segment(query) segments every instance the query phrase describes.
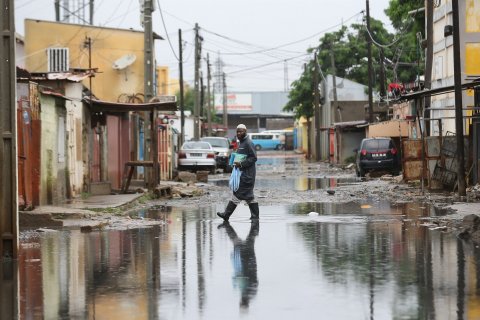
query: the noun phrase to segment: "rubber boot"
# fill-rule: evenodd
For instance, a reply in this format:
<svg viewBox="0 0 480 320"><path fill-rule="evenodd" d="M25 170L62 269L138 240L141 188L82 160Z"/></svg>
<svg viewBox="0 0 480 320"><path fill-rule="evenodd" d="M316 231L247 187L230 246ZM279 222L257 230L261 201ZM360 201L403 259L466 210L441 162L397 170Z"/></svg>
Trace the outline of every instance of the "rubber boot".
<svg viewBox="0 0 480 320"><path fill-rule="evenodd" d="M217 215L225 221L228 221L229 219L229 218L234 211L237 206L234 202L230 201L229 201L225 210L222 214L222 212L217 212Z"/></svg>
<svg viewBox="0 0 480 320"><path fill-rule="evenodd" d="M253 220L258 220L259 218L259 207L257 202L254 202L249 204L249 208L251 213L251 215L250 219Z"/></svg>

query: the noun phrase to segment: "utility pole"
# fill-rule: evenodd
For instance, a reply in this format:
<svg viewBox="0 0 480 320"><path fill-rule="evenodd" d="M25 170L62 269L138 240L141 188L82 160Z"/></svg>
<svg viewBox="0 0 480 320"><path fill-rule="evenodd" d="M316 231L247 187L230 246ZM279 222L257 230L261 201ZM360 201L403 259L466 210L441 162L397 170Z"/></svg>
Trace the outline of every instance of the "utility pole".
<svg viewBox="0 0 480 320"><path fill-rule="evenodd" d="M315 142L316 150L315 154L316 158L316 162L320 160L320 138L321 140L320 131L320 99L319 94L320 96L319 89L319 70L317 58L317 51L314 54L314 73L313 77L314 83L314 95L315 127L315 131L316 135Z"/></svg>
<svg viewBox="0 0 480 320"><path fill-rule="evenodd" d="M194 90L195 94L194 107L194 139L197 140L200 138L199 129L200 99L199 76L200 69L201 55L201 40L199 34L199 27L197 22L195 25L195 69Z"/></svg>
<svg viewBox="0 0 480 320"><path fill-rule="evenodd" d="M227 132L228 134L228 108L227 93L226 80L226 76L224 72L222 75L222 85L223 91L222 89L223 99L223 125L225 129Z"/></svg>
<svg viewBox="0 0 480 320"><path fill-rule="evenodd" d="M329 126L334 122L335 116L336 108L338 104L337 88L336 83L336 71L335 58L334 53L333 42L332 42L330 50L331 63L332 73L333 96L333 105L330 110L331 119L329 119L330 123L329 122Z"/></svg>
<svg viewBox="0 0 480 320"><path fill-rule="evenodd" d="M0 25L2 29L2 45L0 48L0 75L1 79L0 84L0 125L2 141L0 148L0 181L2 188L0 195L0 251L2 263L8 261L9 268L13 268L11 259L17 259L18 249L18 203L17 180L17 157L16 142L17 138L16 117L16 80L15 47L14 4L14 0L1 0L2 7ZM5 269L0 278L6 277L17 277L6 270ZM16 288L11 278L12 282L8 287L11 289ZM9 297L1 295L7 299L12 299L12 304L15 296ZM0 286L2 292L5 287ZM13 295L13 291L8 293Z"/></svg>
<svg viewBox="0 0 480 320"><path fill-rule="evenodd" d="M182 33L181 29L178 30L179 36L179 77L180 95L180 99L179 104L180 102L181 124L181 132L180 145L184 145L183 144L185 137L185 131L184 127L185 125L184 104L184 93L183 72L183 52Z"/></svg>
<svg viewBox="0 0 480 320"><path fill-rule="evenodd" d="M0 53L0 132L1 136L0 153L0 182L2 187L0 194L0 299L1 317L7 319L16 319L20 317L19 307L20 295L19 290L18 253L19 236L18 219L18 205L17 174L18 170L17 155L16 88L15 31L14 0L1 0L0 27L2 31Z"/></svg>
<svg viewBox="0 0 480 320"><path fill-rule="evenodd" d="M284 91L287 92L289 91L289 87L288 72L288 65L287 60L284 60Z"/></svg>
<svg viewBox="0 0 480 320"><path fill-rule="evenodd" d="M384 53L383 48L380 48L379 52L380 56L380 72L379 76L380 88L380 96L382 97L386 97L385 77L384 58Z"/></svg>
<svg viewBox="0 0 480 320"><path fill-rule="evenodd" d="M209 59L209 55L207 52L207 112L208 132L208 136L212 136L212 129L211 116L212 118L211 112L212 114L211 97L210 87L211 81L211 72Z"/></svg>
<svg viewBox="0 0 480 320"><path fill-rule="evenodd" d="M369 0L366 0L366 14L367 37L367 42L368 64L368 98L369 108L368 106L369 114L369 123L373 123L373 80L372 51L372 42L370 38L370 17Z"/></svg>
<svg viewBox="0 0 480 320"><path fill-rule="evenodd" d="M89 10L90 16L90 25L93 25L94 17L94 0L90 0Z"/></svg>
<svg viewBox="0 0 480 320"><path fill-rule="evenodd" d="M144 0L144 74L144 90L145 102L149 102L154 96L153 85L154 66L153 59L153 40L152 19L153 5L152 0Z"/></svg>
<svg viewBox="0 0 480 320"><path fill-rule="evenodd" d="M432 72L433 60L433 21L434 5L432 1L426 1L425 4L426 36L427 43L426 47L425 68L425 89L431 89ZM425 99L424 118L429 119L430 117L431 97L426 95ZM425 121L425 131L428 135L430 132L430 121Z"/></svg>
<svg viewBox="0 0 480 320"><path fill-rule="evenodd" d="M466 195L465 167L464 150L463 121L462 101L461 64L460 46L459 23L459 6L458 4L459 0L452 0L453 36L454 70L455 107L455 117L456 139L457 145L458 167L457 171L458 187L458 195L462 197Z"/></svg>
<svg viewBox="0 0 480 320"><path fill-rule="evenodd" d="M309 117L307 117L307 156L306 154L307 159L310 159L311 157L311 121ZM304 73L307 74L307 65L308 64L304 63Z"/></svg>
<svg viewBox="0 0 480 320"><path fill-rule="evenodd" d="M201 72L200 75L200 85L199 83L200 89L200 102L199 119L204 119L205 115L205 93L206 89L204 85L203 78L203 72ZM199 121L202 125L200 128L200 136L203 136L204 131L203 128L203 121Z"/></svg>

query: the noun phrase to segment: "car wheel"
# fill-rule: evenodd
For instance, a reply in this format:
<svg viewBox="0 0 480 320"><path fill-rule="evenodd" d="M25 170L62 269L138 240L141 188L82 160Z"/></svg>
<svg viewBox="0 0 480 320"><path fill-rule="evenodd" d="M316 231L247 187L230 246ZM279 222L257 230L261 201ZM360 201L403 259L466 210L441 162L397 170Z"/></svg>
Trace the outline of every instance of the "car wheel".
<svg viewBox="0 0 480 320"><path fill-rule="evenodd" d="M224 172L227 173L231 173L233 168L231 166L227 166L226 168L225 166Z"/></svg>
<svg viewBox="0 0 480 320"><path fill-rule="evenodd" d="M257 144L256 146L255 144L255 150L259 151L260 149L261 151L261 146Z"/></svg>
<svg viewBox="0 0 480 320"><path fill-rule="evenodd" d="M212 166L211 168L210 166L210 172L211 174L215 174L216 172L216 166Z"/></svg>

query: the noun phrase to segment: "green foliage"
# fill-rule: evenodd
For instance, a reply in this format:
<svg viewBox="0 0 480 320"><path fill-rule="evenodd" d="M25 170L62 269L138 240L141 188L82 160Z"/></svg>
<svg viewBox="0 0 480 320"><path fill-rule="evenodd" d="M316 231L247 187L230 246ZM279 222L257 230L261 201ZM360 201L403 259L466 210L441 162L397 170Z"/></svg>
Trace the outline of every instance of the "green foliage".
<svg viewBox="0 0 480 320"><path fill-rule="evenodd" d="M190 111L193 113L194 108L194 104L195 98L194 90L190 89L189 87L185 87L184 92L184 110L186 111ZM177 100L178 104L180 101L180 91L178 91L175 93Z"/></svg>
<svg viewBox="0 0 480 320"><path fill-rule="evenodd" d="M381 53L383 53L384 62L385 88L391 82L413 82L419 74L423 74L424 64L420 61L421 55L417 38L417 32L424 33L424 16L423 12L408 15L409 11L423 7L423 0L390 0L389 6L385 11L391 20L396 33L391 33L386 29L382 22L370 17L370 32L374 42L372 46L373 84L375 90L379 91L381 87ZM318 62L324 74L333 74L331 59L332 51L335 58L336 75L356 82L361 84L368 85L368 56L367 45L369 37L365 24L356 23L349 26L343 26L340 30L325 34L319 41L317 47L308 49L309 53L318 50ZM283 110L294 112L296 118L312 116L314 111L313 106L313 79L312 74L313 62L309 62L306 68L299 78L293 82L289 96L289 101Z"/></svg>
<svg viewBox="0 0 480 320"><path fill-rule="evenodd" d="M293 112L297 120L303 116L307 118L307 119L313 116L314 112L313 99L313 91L314 87L313 82L312 73L314 66L312 61L310 61L302 74L299 79L296 80L292 83L290 92L289 93L289 99L288 103L284 106L283 110Z"/></svg>

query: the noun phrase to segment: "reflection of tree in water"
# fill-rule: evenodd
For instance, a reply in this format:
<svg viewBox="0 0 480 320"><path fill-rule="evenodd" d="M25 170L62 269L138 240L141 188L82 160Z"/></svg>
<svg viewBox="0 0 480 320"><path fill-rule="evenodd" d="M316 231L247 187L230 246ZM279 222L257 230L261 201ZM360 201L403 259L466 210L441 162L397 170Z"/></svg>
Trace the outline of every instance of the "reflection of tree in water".
<svg viewBox="0 0 480 320"><path fill-rule="evenodd" d="M353 279L359 283L363 284L370 289L371 313L374 314L375 292L380 291L382 286L394 288L396 301L392 307L394 311L413 318L429 319L435 314L432 289L432 251L430 234L426 228L408 228L401 222L395 222L391 224L384 222L371 222L364 224L352 224L309 222L295 224L298 232L304 240L328 281L338 284L345 284ZM418 303L411 303L413 298Z"/></svg>
<svg viewBox="0 0 480 320"><path fill-rule="evenodd" d="M234 286L240 290L241 294L240 306L244 308L248 308L251 299L256 296L258 285L256 256L254 248L255 238L259 232L259 221L252 221L249 233L245 240L240 239L234 229L227 221L218 227L225 229L234 246L234 250L232 254L232 261L234 269L233 282Z"/></svg>

